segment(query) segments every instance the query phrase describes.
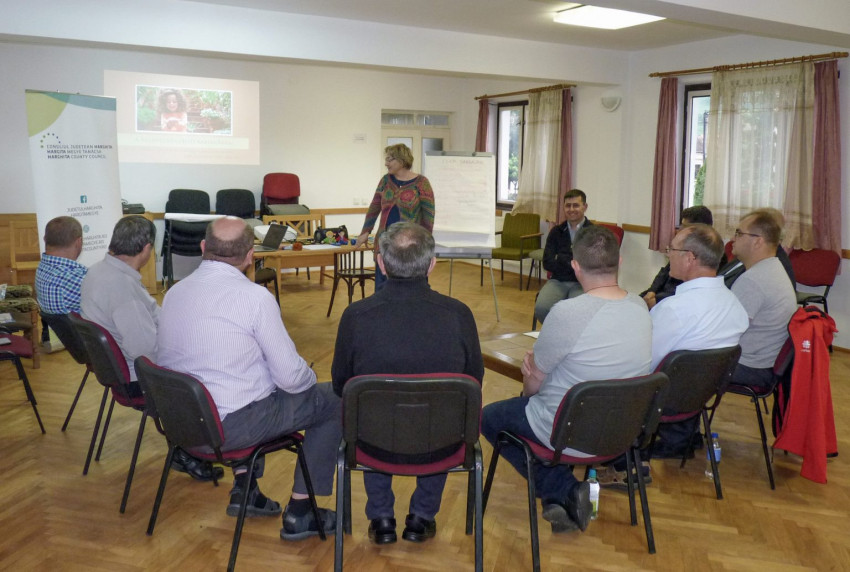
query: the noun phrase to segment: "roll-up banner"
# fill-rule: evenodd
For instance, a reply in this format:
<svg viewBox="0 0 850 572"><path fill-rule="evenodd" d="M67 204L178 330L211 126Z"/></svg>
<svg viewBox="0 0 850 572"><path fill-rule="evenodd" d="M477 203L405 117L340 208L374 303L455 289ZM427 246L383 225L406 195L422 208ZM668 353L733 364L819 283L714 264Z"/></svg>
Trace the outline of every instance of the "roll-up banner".
<svg viewBox="0 0 850 572"><path fill-rule="evenodd" d="M78 261L87 267L103 258L106 252L114 225L122 215L118 162L115 98L46 91L26 90L26 101L29 141L37 219L42 252L44 250L43 237L46 223L57 216L71 216L79 220L83 228L83 250Z"/></svg>

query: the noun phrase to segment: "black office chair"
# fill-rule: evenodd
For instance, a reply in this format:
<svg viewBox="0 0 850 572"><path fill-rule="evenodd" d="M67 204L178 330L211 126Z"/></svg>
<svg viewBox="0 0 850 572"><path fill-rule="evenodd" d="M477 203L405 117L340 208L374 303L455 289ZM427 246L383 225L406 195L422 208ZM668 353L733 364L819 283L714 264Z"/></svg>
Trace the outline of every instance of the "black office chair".
<svg viewBox="0 0 850 572"><path fill-rule="evenodd" d="M376 471L389 474L411 476L463 471L468 473L466 535L472 534L474 523L475 535L475 570L483 570L482 480L483 463L479 440L481 401L481 386L474 378L461 374L422 374L418 375L366 375L353 378L343 387L343 437L337 457L337 492L335 570L341 572L343 563L343 530L351 535L351 470Z"/></svg>
<svg viewBox="0 0 850 572"><path fill-rule="evenodd" d="M39 425L42 434L45 434L45 430L37 408L37 402L27 377L21 361L21 357L28 358L32 358L32 346L27 340L20 336L13 335L6 329L0 326L0 339L9 340L4 345L0 345L0 361L11 361L15 366L19 379L22 381L27 398L31 405Z"/></svg>
<svg viewBox="0 0 850 572"><path fill-rule="evenodd" d="M639 469L640 461L639 449L646 445L656 429L661 413L661 393L668 380L665 374L657 372L649 375L628 379L588 381L573 386L564 396L556 415L550 440L551 449L508 431L501 431L498 435L485 485L483 503L485 509L502 446L517 446L525 452L528 489L529 518L534 571L540 571L540 566L534 471L536 465L552 466L562 464L570 466L581 465L588 466L613 460L625 454L627 465L628 490L632 527L637 524L633 479L637 478L649 554L656 553L643 474ZM566 448L571 448L593 456L587 457L572 457L561 452Z"/></svg>
<svg viewBox="0 0 850 572"><path fill-rule="evenodd" d="M713 449L713 441L708 411L713 412L719 404L723 392L728 384L741 353L741 347L736 345L731 347L696 351L681 350L673 351L665 357L655 370L668 376L669 384L664 390L662 398L662 416L659 423L679 423L692 420L692 428L689 434L695 433L699 425L700 415L703 420L708 451ZM723 499L719 473L714 456L709 455L717 499ZM684 467L691 447L686 447L681 463L680 468ZM658 434L653 434L650 446L651 452Z"/></svg>
<svg viewBox="0 0 850 572"><path fill-rule="evenodd" d="M88 354L83 341L73 326L67 314L52 314L40 312L41 317L45 324L52 329L72 357L79 364L87 367L61 429L64 433L68 425L88 377L92 370Z"/></svg>
<svg viewBox="0 0 850 572"><path fill-rule="evenodd" d="M169 288L173 283L173 265L172 254L187 256L201 256L200 242L204 239L208 222L190 222L166 220L162 251L163 259L163 280L167 282ZM207 193L199 190L181 189L174 189L169 194L165 209L166 213L202 214L210 215L210 199Z"/></svg>
<svg viewBox="0 0 850 572"><path fill-rule="evenodd" d="M223 189L216 192L216 200L215 213L225 215L233 216L245 219L255 219L256 203L254 193L246 189Z"/></svg>
<svg viewBox="0 0 850 572"><path fill-rule="evenodd" d="M242 449L226 451L222 450L226 443L216 405L204 385L192 376L158 366L145 357L135 359L134 365L147 400L147 413L153 417L163 429L169 447L147 530L149 537L153 533L168 477L177 447L189 452L197 458L230 466L248 465L247 482L251 481L255 464L259 456L281 450L286 450L296 453L311 503L316 522L322 522L318 509L306 462L301 447L302 435L298 433L287 434L266 442ZM233 538L228 566L229 572L234 569L246 513L250 488L245 486ZM320 529L319 534L323 541L326 537L324 530Z"/></svg>

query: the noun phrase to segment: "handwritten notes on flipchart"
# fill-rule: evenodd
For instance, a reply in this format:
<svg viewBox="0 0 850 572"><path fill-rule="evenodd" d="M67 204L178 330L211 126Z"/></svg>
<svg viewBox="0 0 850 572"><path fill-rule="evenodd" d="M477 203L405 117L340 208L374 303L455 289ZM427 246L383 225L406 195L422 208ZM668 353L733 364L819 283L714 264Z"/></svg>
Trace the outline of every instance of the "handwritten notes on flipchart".
<svg viewBox="0 0 850 572"><path fill-rule="evenodd" d="M493 247L495 243L495 155L488 153L427 152L423 172L430 182L435 194L435 215L434 236L437 243L446 246L482 246Z"/></svg>

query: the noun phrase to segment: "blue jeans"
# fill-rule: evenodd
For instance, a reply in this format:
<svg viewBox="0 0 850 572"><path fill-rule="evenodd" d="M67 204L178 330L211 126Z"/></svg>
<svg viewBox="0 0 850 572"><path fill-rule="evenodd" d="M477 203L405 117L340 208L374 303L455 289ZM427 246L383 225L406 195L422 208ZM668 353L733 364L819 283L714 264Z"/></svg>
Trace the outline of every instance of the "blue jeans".
<svg viewBox="0 0 850 572"><path fill-rule="evenodd" d="M395 497L392 488L392 475L374 472L364 472L364 486L367 494L366 515L369 520L380 518L393 518ZM417 486L410 500L409 512L427 520L433 520L440 508L442 495L448 473L439 474L422 477L417 477Z"/></svg>
<svg viewBox="0 0 850 572"><path fill-rule="evenodd" d="M518 397L487 405L482 412L481 432L491 444L495 445L498 433L502 431L509 431L544 446L549 447L537 439L527 419L525 412L529 397ZM536 495L545 501L563 503L578 482L568 465L559 465L552 467L546 467L539 464L534 467ZM528 479L525 454L522 449L512 445L506 445L501 448L501 456L511 464L524 478Z"/></svg>

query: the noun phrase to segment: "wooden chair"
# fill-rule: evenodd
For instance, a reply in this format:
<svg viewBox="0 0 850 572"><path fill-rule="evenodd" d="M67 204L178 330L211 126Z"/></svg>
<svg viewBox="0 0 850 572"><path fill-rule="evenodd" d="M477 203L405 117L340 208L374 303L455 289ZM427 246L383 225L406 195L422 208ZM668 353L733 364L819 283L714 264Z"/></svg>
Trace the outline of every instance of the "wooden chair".
<svg viewBox="0 0 850 572"><path fill-rule="evenodd" d="M325 227L325 214L288 214L268 215L262 216L263 224L267 225L273 223L278 223L287 226L295 231L297 235L296 241L307 241L312 240L314 234L317 229ZM310 268L306 267L308 281L310 278ZM324 273L325 268L321 267L319 272ZM296 276L299 270L296 267Z"/></svg>
<svg viewBox="0 0 850 572"><path fill-rule="evenodd" d="M39 244L37 222L33 220L9 220L10 255L11 284L19 284L22 280L22 273L31 273L32 280L29 284L34 284L34 274L40 260L40 248Z"/></svg>
<svg viewBox="0 0 850 572"><path fill-rule="evenodd" d="M365 250L360 249L358 250L349 250L336 253L334 259L334 278L332 288L332 292L327 314L327 318L330 316L334 301L337 288L340 281L344 281L347 285L348 299L348 303L351 304L353 297L353 293L356 285L359 284L361 289L361 298L365 298L365 283L369 280L375 281L375 268L366 268L364 265Z"/></svg>

